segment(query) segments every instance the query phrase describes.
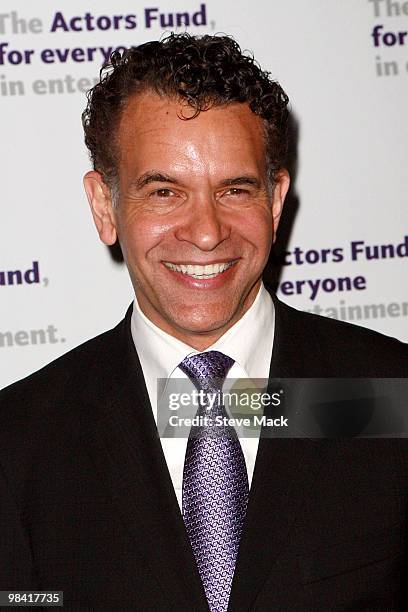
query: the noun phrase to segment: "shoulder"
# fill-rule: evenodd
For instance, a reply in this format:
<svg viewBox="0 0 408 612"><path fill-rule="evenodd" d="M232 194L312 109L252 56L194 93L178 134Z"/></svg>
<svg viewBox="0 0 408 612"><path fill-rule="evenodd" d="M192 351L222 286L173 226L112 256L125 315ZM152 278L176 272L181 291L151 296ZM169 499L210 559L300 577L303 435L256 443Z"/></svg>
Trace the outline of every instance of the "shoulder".
<svg viewBox="0 0 408 612"><path fill-rule="evenodd" d="M0 468L5 473L15 489L15 494L18 499L24 494L24 483L30 480L32 473L41 465L51 471L50 461L61 462L74 460L83 453L85 433L104 416L104 411L109 405L110 384L115 375L114 370L110 365L121 351L121 339L124 326L122 321L117 327L90 340L70 351L33 374L0 391Z"/></svg>
<svg viewBox="0 0 408 612"><path fill-rule="evenodd" d="M359 326L310 313L299 311L274 298L277 325L281 327L282 337L282 342L287 341L297 345L300 352L305 351L327 365L333 376L404 377L408 376L408 345L396 339L366 328Z"/></svg>
<svg viewBox="0 0 408 612"><path fill-rule="evenodd" d="M37 469L50 474L55 470L63 469L63 463L76 462L83 452L86 423L97 423L101 417L103 404L101 399L106 393L107 382L110 378L108 364L118 342L120 331L120 325L114 329L97 336L65 354L40 370L0 391L0 468L9 484L18 503L24 499L27 489L26 483L31 481Z"/></svg>
<svg viewBox="0 0 408 612"><path fill-rule="evenodd" d="M115 328L103 333L73 349L34 373L0 391L0 422L4 423L11 414L13 419L25 418L38 420L44 417L50 405L59 407L66 406L71 403L72 408L75 404L74 398L81 393L86 386L90 374L97 366L103 377L109 366L110 356L115 347L121 324ZM35 405L35 412L31 411Z"/></svg>

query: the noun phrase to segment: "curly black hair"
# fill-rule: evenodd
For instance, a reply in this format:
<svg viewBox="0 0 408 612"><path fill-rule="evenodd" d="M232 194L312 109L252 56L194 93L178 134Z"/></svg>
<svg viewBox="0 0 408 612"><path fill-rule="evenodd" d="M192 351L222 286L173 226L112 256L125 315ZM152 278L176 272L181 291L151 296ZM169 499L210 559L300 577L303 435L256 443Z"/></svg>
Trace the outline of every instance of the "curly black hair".
<svg viewBox="0 0 408 612"><path fill-rule="evenodd" d="M130 96L148 90L164 96L185 99L194 111L189 119L212 106L223 105L234 102L247 103L252 111L264 120L266 143L266 151L269 179L272 184L276 172L284 166L288 145L288 97L278 83L270 78L270 73L262 70L252 56L244 54L235 40L229 36L194 36L187 33L177 34L172 33L159 41L151 41L121 52L113 52L108 63L101 68L100 81L88 92L88 104L82 115L82 121L85 134L85 143L89 150L94 169L101 173L107 185L113 188L117 177L117 159L115 137L123 108Z"/></svg>

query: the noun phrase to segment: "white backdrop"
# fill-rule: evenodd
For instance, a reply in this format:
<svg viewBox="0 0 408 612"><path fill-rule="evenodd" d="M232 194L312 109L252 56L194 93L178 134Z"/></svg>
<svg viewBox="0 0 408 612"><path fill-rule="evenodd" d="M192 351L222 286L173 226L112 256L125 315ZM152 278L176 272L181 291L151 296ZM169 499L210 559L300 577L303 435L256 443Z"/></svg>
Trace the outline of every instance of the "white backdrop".
<svg viewBox="0 0 408 612"><path fill-rule="evenodd" d="M184 29L197 34L225 32L234 35L243 48L252 50L260 63L278 79L290 97L292 111L298 123L298 164L294 194L300 203L287 247L289 253L278 293L283 300L299 308L351 321L408 341L407 263L408 259L408 173L406 169L408 146L408 123L406 119L408 84L408 12L404 2L381 0L273 0L250 2L246 0L168 1L116 0L108 11L99 1L62 0L31 3L21 0L2 0L0 18L1 226L0 261L0 387L30 373L76 345L118 323L133 296L124 265L114 263L107 249L98 241L82 188L82 176L89 168L80 119L85 103L85 91L92 83L109 48L128 46L154 39L175 28L160 25L160 14L169 24L169 13L188 13L191 25ZM123 16L114 30L112 16Z"/></svg>

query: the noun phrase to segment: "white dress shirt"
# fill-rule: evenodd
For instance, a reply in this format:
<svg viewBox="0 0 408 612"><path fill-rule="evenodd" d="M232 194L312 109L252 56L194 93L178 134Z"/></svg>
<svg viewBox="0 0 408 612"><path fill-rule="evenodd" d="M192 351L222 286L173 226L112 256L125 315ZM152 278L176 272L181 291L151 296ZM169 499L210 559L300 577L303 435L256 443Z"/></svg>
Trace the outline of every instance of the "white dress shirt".
<svg viewBox="0 0 408 612"><path fill-rule="evenodd" d="M271 297L262 284L252 305L242 318L205 351L216 350L227 355L235 361L228 374L228 380L247 378L252 379L267 379L269 375L274 333L274 307ZM141 310L135 297L131 323L131 332L143 372L154 417L157 425L157 379L189 379L178 366L186 357L200 352L163 331L149 320ZM188 438L161 438L161 443L178 502L181 509L183 470L187 439ZM245 459L250 487L258 448L259 437L239 438ZM228 390L227 384L223 388L224 392Z"/></svg>

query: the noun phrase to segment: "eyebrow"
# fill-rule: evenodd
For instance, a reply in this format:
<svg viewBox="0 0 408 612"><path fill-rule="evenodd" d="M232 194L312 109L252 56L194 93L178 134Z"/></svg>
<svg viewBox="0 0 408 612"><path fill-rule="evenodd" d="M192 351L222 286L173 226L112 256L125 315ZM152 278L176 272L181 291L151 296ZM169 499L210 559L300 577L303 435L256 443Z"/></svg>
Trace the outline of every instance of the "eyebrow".
<svg viewBox="0 0 408 612"><path fill-rule="evenodd" d="M137 189L141 189L147 185L155 182L176 184L180 184L178 180L164 173L157 171L149 171L140 176L134 181L134 185ZM260 182L256 177L243 175L235 177L227 178L220 182L220 186L225 187L235 185L250 185L259 188L260 186Z"/></svg>
<svg viewBox="0 0 408 612"><path fill-rule="evenodd" d="M175 184L179 182L174 178L168 175L158 171L148 171L136 179L133 184L137 189L141 189L145 186L151 183L155 182L166 183L170 183Z"/></svg>
<svg viewBox="0 0 408 612"><path fill-rule="evenodd" d="M250 185L254 186L258 188L260 187L260 181L256 177L252 176L246 176L244 175L226 179L221 181L220 185L226 187L224 186L241 185Z"/></svg>

